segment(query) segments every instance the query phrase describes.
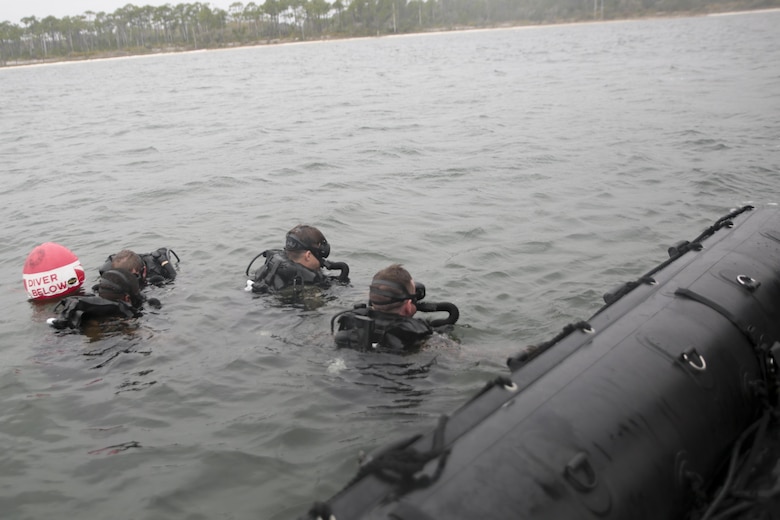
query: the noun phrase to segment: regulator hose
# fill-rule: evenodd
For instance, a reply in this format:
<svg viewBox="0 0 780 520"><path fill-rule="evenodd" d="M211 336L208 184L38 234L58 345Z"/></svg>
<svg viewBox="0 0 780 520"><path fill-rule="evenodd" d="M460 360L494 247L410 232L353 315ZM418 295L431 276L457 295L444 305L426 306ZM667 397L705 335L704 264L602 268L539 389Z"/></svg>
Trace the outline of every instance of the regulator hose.
<svg viewBox="0 0 780 520"><path fill-rule="evenodd" d="M267 250L260 253L253 258L250 262L246 269L245 273L247 277L249 276L249 272L251 267L255 260L261 256L267 256L268 251Z"/></svg>
<svg viewBox="0 0 780 520"><path fill-rule="evenodd" d="M331 262L323 258L319 261L323 267L329 270L339 270L340 272L338 280L342 282L349 282L349 267L346 263L342 262Z"/></svg>
<svg viewBox="0 0 780 520"><path fill-rule="evenodd" d="M428 302L418 301L416 305L418 311L423 312L448 312L448 318L435 319L430 321L429 324L433 327L439 327L445 325L455 324L459 318L459 310L455 305L449 302Z"/></svg>

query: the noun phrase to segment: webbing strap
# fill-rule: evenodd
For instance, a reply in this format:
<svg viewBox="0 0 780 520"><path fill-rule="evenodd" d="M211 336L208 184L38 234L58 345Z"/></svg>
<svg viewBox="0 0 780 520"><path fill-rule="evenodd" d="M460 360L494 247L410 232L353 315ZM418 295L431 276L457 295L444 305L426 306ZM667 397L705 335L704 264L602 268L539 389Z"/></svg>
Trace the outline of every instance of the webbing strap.
<svg viewBox="0 0 780 520"><path fill-rule="evenodd" d="M762 384L755 389L765 402L773 405L777 402L778 378L778 361L780 361L780 343L764 337L754 325L745 323L725 308L712 300L688 289L679 288L675 291L675 295L684 297L705 305L723 316L737 328L749 341L755 353L762 378Z"/></svg>
<svg viewBox="0 0 780 520"><path fill-rule="evenodd" d="M400 445L389 448L363 464L352 483L369 474L373 474L378 478L388 483L398 486L395 492L402 494L413 489L421 489L429 486L439 478L443 471L450 452L449 448L445 447L445 431L449 416L441 415L433 437L431 450L421 452L411 446L420 436L418 435L404 442ZM437 465L433 474L417 476L429 462L438 459Z"/></svg>
<svg viewBox="0 0 780 520"><path fill-rule="evenodd" d="M757 347L762 343L762 337L758 332L755 326L745 323L727 309L716 302L697 293L687 288L678 288L673 294L687 298L702 304L710 308L720 314L730 322L748 339L752 346Z"/></svg>

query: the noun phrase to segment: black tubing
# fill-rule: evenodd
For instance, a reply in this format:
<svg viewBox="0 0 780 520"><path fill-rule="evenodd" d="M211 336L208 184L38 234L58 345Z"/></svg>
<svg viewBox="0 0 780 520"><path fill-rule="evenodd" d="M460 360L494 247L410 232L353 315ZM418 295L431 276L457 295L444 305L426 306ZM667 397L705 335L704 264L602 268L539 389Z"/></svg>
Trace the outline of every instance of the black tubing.
<svg viewBox="0 0 780 520"><path fill-rule="evenodd" d="M249 271L251 267L255 260L261 256L265 256L265 255L267 251L264 251L254 257L250 262L246 269L246 273L245 271L246 276L249 276Z"/></svg>
<svg viewBox="0 0 780 520"><path fill-rule="evenodd" d="M347 282L349 279L349 267L346 263L342 262L331 262L322 258L321 262L322 266L329 270L339 270L340 272L338 279L343 282Z"/></svg>
<svg viewBox="0 0 780 520"><path fill-rule="evenodd" d="M455 324L459 318L459 310L454 304L447 302L425 302L419 301L416 305L418 312L448 312L448 318L436 319L432 320L428 323L433 327L439 327L445 325Z"/></svg>

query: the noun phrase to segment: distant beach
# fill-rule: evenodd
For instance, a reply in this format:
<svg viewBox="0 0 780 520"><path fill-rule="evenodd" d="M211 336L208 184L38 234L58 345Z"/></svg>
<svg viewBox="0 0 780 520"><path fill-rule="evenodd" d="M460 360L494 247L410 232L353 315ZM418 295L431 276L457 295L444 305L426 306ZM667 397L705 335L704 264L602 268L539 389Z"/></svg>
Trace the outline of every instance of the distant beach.
<svg viewBox="0 0 780 520"><path fill-rule="evenodd" d="M80 56L69 58L58 57L45 59L8 61L5 65L0 65L0 69L7 68L32 67L78 63L86 61L135 59L143 57L231 50L246 48L285 45L305 45L347 40L370 40L380 38L399 38L428 35L432 36L457 32L474 32L504 30L533 29L599 24L607 24L622 23L641 20L717 16L733 16L758 13L778 12L780 8L731 11L713 13L686 13L658 14L609 20L587 20L567 22L557 22L533 24L522 24L512 25L504 24L492 27L457 27L419 32L373 36L346 37L342 38L332 37L308 40L276 40L202 49L173 48L154 50L141 53L100 53L89 56Z"/></svg>

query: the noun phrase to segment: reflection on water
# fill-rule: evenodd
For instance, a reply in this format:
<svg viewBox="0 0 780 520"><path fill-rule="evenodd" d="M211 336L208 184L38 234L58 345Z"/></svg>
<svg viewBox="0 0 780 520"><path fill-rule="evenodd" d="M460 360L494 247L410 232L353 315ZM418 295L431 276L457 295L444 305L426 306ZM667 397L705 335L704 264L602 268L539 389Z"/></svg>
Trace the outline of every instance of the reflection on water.
<svg viewBox="0 0 780 520"><path fill-rule="evenodd" d="M431 394L431 390L423 388L419 381L427 378L431 368L437 362L435 357L428 362L421 364L410 362L403 363L395 361L373 362L363 365L356 365L354 369L360 372L360 378L353 381L355 385L369 387L360 391L379 391L391 395L393 400L389 403L379 404L374 408L381 409L396 409L400 410L414 408L420 404L427 395Z"/></svg>

